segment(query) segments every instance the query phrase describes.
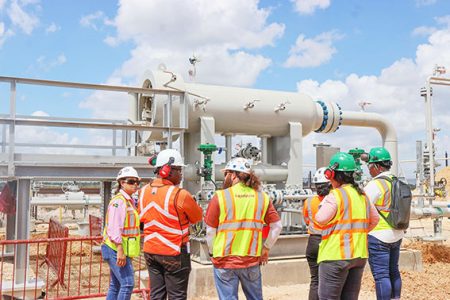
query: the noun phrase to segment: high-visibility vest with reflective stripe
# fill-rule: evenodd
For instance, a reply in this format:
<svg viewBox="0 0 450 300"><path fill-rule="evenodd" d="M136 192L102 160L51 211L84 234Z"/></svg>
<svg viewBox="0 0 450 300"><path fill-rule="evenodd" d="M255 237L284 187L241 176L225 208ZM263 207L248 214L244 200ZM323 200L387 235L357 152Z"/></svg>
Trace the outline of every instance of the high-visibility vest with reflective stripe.
<svg viewBox="0 0 450 300"><path fill-rule="evenodd" d="M219 202L220 211L219 222L216 235L213 246L213 257L240 256L260 256L262 248L262 230L264 223L264 218L269 205L269 198L266 193L257 191L239 182L230 188L216 192Z"/></svg>
<svg viewBox="0 0 450 300"><path fill-rule="evenodd" d="M377 225L372 231L384 230L393 228L386 222L385 218L387 219L390 213L391 198L392 184L386 180L380 178L378 179L374 179L374 181L381 193L381 196L374 204L379 212L381 214L386 218L380 217Z"/></svg>
<svg viewBox="0 0 450 300"><path fill-rule="evenodd" d="M368 251L367 238L369 223L370 206L367 197L361 195L350 185L347 184L331 191L336 200L337 206L337 211L335 216L328 224L323 227L322 234L322 240L319 246L318 263L322 261L348 260L355 258L368 258Z"/></svg>
<svg viewBox="0 0 450 300"><path fill-rule="evenodd" d="M308 224L308 232L309 234L313 234L320 235L322 231L322 226L315 221L315 215L318 211L321 200L319 196L317 194L316 196L308 198L304 203L306 209L307 215L305 214L304 216L305 220Z"/></svg>
<svg viewBox="0 0 450 300"><path fill-rule="evenodd" d="M181 254L181 246L189 241L189 223L181 224L178 215L175 205L175 201L178 194L181 189L173 185L154 186L150 185L146 185L141 191L139 201L140 215L142 219L145 214L145 220L151 220L144 223L144 252L154 254L173 256Z"/></svg>
<svg viewBox="0 0 450 300"><path fill-rule="evenodd" d="M124 223L124 227L122 231L122 245L125 255L129 257L135 257L139 256L140 252L140 228L139 216L136 210L130 202L120 193L119 193L113 197L111 201L118 199L122 200L126 206L126 214ZM105 226L103 234L103 243L107 245L114 250L117 251L117 247L115 243L110 240L107 234L108 220L108 212L105 218Z"/></svg>

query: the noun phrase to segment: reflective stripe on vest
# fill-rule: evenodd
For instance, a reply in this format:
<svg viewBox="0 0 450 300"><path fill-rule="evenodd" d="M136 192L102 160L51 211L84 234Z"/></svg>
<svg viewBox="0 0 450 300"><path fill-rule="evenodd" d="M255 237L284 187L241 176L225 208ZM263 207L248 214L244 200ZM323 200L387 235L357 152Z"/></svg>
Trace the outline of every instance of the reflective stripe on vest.
<svg viewBox="0 0 450 300"><path fill-rule="evenodd" d="M319 198L316 194L316 196L306 199L306 206L308 214L307 218L309 222L308 226L308 230L310 234L314 234L319 235L322 233L322 229L318 227L320 227L321 226L317 224L314 219L315 213L317 213L317 210L313 215L312 205L313 207L313 201L318 201L320 202Z"/></svg>
<svg viewBox="0 0 450 300"><path fill-rule="evenodd" d="M337 211L336 215L324 228L322 232L322 241L319 247L318 263L322 261L345 260L351 259L359 257L364 258L368 258L367 237L369 222L370 206L367 197L360 195L351 185L344 185L337 189L333 189L331 192L336 199L337 205Z"/></svg>
<svg viewBox="0 0 450 300"><path fill-rule="evenodd" d="M139 201L140 203L140 213L141 219L144 215L148 221L144 224L144 250L149 253L156 254L174 256L180 254L183 241L189 234L189 224L180 224L175 205L175 198L181 189L173 185L155 186L147 185L142 190Z"/></svg>
<svg viewBox="0 0 450 300"><path fill-rule="evenodd" d="M122 190L110 200L110 202L119 199L125 203L126 207L126 214L124 222L124 227L121 234L122 238L122 245L126 256L134 257L139 255L140 245L140 228L139 216L137 212L127 199L126 200L127 194L126 196ZM107 211L105 219L105 227L103 233L103 242L111 248L117 252L117 247L115 243L110 240L107 234L108 221L108 217L109 213ZM128 240L133 239L133 244Z"/></svg>
<svg viewBox="0 0 450 300"><path fill-rule="evenodd" d="M219 220L219 225L217 229L217 234L214 240L213 253L213 257L236 256L260 256L262 247L262 230L264 223L264 217L267 211L269 204L269 197L265 193L256 191L240 183L226 190L215 192L219 200L220 213Z"/></svg>
<svg viewBox="0 0 450 300"><path fill-rule="evenodd" d="M378 210L380 214L381 214L387 219L390 213L391 198L392 184L386 180L381 178L378 178L373 180L380 191L381 195L379 199L376 200L374 204ZM376 226L372 231L388 230L393 228L388 224L384 218L380 216L378 224Z"/></svg>

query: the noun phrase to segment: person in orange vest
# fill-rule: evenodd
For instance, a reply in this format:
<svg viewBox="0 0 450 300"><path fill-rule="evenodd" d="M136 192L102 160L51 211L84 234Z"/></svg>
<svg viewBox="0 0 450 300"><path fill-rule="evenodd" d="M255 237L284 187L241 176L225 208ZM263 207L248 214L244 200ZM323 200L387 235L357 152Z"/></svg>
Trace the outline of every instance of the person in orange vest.
<svg viewBox="0 0 450 300"><path fill-rule="evenodd" d="M243 158L232 158L223 170L225 176L222 190L217 191L209 203L205 219L207 226L207 242L212 262L214 266L214 279L219 298L223 300L230 300L237 299L239 283L240 282L247 299L257 300L262 299L262 290L260 266L268 262L269 251L276 241L282 229L281 221L268 195L261 191L260 180L251 169L249 162ZM268 224L270 228L268 236L263 245L262 236L263 224Z"/></svg>
<svg viewBox="0 0 450 300"><path fill-rule="evenodd" d="M160 152L156 158L155 171L158 177L141 189L138 202L138 209L144 230L144 244L143 249L150 279L150 294L152 300L169 298L174 300L187 299L187 293L188 281L191 268L189 238L189 225L194 224L202 220L202 210L188 191L179 187L182 177L183 160L180 153L173 149L167 149Z"/></svg>
<svg viewBox="0 0 450 300"><path fill-rule="evenodd" d="M303 214L305 222L308 226L309 237L306 249L306 257L309 265L311 281L310 281L309 300L318 300L318 285L319 281L318 270L319 267L317 262L319 247L322 237L322 226L315 221L315 216L319 208L320 203L329 192L331 188L330 181L325 176L326 167L318 169L312 179L312 182L316 189L317 195L309 198L304 202L303 210Z"/></svg>
<svg viewBox="0 0 450 300"><path fill-rule="evenodd" d="M106 215L103 237L103 242L101 246L102 257L110 265L110 283L106 300L126 300L131 299L132 291L134 287L134 272L132 262L130 258L139 256L140 252L140 232L139 228L140 224L138 214L134 205L134 201L131 196L137 192L140 181L137 171L132 167L126 167L121 169L116 178L118 185L115 195L110 201Z"/></svg>
<svg viewBox="0 0 450 300"><path fill-rule="evenodd" d="M328 167L324 174L330 181L333 188L327 196L321 201L321 206L315 216L316 222L322 225L322 240L319 246L318 260L319 268L319 299L339 299L354 300L358 299L363 272L368 256L368 232L375 227L378 222L379 218L376 208L370 202L363 191L355 181L354 173L357 169L354 157L347 153L339 152L332 156Z"/></svg>

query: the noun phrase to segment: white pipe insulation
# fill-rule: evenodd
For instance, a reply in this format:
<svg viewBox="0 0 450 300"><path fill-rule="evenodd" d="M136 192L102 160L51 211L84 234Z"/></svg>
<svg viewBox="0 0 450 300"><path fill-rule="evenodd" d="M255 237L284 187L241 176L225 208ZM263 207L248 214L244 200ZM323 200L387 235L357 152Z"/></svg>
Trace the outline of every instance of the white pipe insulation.
<svg viewBox="0 0 450 300"><path fill-rule="evenodd" d="M391 123L390 123L380 115L375 113L358 112L348 111L342 111L342 125L347 126L368 127L375 128L380 134L382 138L383 145L390 153L393 164L391 168L391 172L396 175L398 174L398 144L397 135L395 130Z"/></svg>
<svg viewBox="0 0 450 300"><path fill-rule="evenodd" d="M296 92L289 92L209 85L184 82L181 76L176 76L168 72L158 72L146 72L144 82L150 82L153 88L171 89L188 92L187 102L189 106L186 132L191 133L200 132L200 117L210 117L214 118L216 133L229 134L242 134L277 137L290 135L290 123L295 122L301 123L302 136L306 136L314 131L324 133L334 132L341 126L371 127L378 130L382 138L382 145L388 149L391 154L393 162L392 172L397 175L397 138L395 130L392 125L378 114L361 112L343 111L337 103L326 103L322 101L314 101L310 96ZM167 101L167 97L155 94L152 106L152 125L163 126L164 105ZM173 106L173 123L175 127L179 122L179 101L174 101ZM153 134L151 139L160 139L161 135Z"/></svg>

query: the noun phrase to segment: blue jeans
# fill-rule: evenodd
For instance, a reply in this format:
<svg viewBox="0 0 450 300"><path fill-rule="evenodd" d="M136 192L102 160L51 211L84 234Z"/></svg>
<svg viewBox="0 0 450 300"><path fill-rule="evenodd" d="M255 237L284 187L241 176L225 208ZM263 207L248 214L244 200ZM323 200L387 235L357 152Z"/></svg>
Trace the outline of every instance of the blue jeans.
<svg viewBox="0 0 450 300"><path fill-rule="evenodd" d="M402 240L392 243L385 243L370 235L368 236L369 250L369 264L375 281L377 300L392 299L400 299L402 283L398 265L400 251L400 247Z"/></svg>
<svg viewBox="0 0 450 300"><path fill-rule="evenodd" d="M106 245L102 243L101 250L103 259L109 264L110 268L110 283L106 300L127 300L131 299L131 295L134 287L134 272L131 259L127 256L125 266L121 267L117 266L117 252Z"/></svg>
<svg viewBox="0 0 450 300"><path fill-rule="evenodd" d="M215 283L218 294L220 300L238 300L238 293L239 281L242 285L242 288L247 300L262 300L262 287L260 266L257 265L252 267L235 269L214 268L214 275Z"/></svg>

